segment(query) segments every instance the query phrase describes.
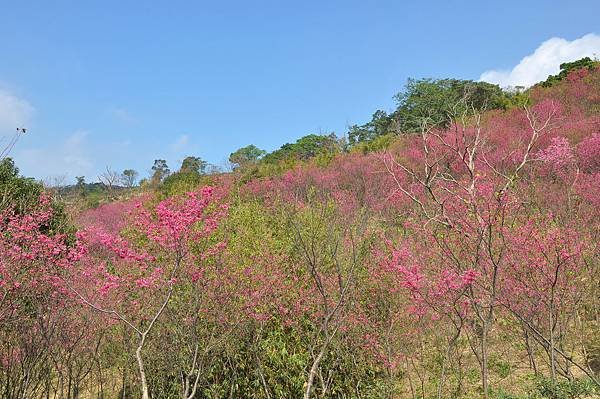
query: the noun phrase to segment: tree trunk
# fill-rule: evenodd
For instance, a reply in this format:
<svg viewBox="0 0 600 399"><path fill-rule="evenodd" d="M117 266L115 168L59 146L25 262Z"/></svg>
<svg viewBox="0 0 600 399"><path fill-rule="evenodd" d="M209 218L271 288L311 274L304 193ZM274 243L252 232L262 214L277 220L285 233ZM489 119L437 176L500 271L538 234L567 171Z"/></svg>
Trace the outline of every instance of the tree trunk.
<svg viewBox="0 0 600 399"><path fill-rule="evenodd" d="M141 352L144 344L145 338L144 334L141 339L140 343L136 350L136 357L138 364L141 385L142 387L142 399L150 399L149 392L145 372L143 360L141 356Z"/></svg>
<svg viewBox="0 0 600 399"><path fill-rule="evenodd" d="M313 362L309 374L307 385L304 396L304 399L310 399L312 388L314 382L314 378L319 365L325 353L328 341L323 346L321 350L318 355Z"/></svg>
<svg viewBox="0 0 600 399"><path fill-rule="evenodd" d="M489 327L487 321L482 324L481 350L481 362L482 384L484 398L489 398L488 377L488 331Z"/></svg>
<svg viewBox="0 0 600 399"><path fill-rule="evenodd" d="M552 383L555 384L556 382L556 368L555 353L554 346L555 348L554 338L554 334L552 308L549 313L549 342L550 351L549 352L550 357L551 373Z"/></svg>
<svg viewBox="0 0 600 399"><path fill-rule="evenodd" d="M523 329L525 345L528 355L530 366L534 372L534 373L537 377L538 373L537 366L535 360L535 356L531 344L530 340L529 333L526 326L524 325L523 324Z"/></svg>

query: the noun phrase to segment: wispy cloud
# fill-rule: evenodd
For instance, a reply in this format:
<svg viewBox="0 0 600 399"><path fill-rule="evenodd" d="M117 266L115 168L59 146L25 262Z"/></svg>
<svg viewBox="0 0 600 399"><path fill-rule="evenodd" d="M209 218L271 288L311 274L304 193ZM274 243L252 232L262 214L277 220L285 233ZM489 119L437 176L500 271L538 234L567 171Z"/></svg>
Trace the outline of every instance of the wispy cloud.
<svg viewBox="0 0 600 399"><path fill-rule="evenodd" d="M65 175L72 179L74 176L83 175L90 176L94 171L94 164L90 155L88 139L89 132L81 130L75 132L70 135L63 141L49 147L24 149L15 153L15 158L19 167L28 174L42 178L49 176Z"/></svg>
<svg viewBox="0 0 600 399"><path fill-rule="evenodd" d="M27 101L14 95L8 91L0 89L0 137L8 133L13 133L18 128L28 126L35 111L33 106Z"/></svg>
<svg viewBox="0 0 600 399"><path fill-rule="evenodd" d="M510 70L492 70L484 72L479 80L497 84L503 87L513 86L522 86L529 87L536 83L544 80L550 75L560 72L559 64L576 60L587 56L592 57L600 56L600 36L594 33L590 33L580 38L570 41L563 38L555 37L545 41L531 54L523 58L515 67Z"/></svg>

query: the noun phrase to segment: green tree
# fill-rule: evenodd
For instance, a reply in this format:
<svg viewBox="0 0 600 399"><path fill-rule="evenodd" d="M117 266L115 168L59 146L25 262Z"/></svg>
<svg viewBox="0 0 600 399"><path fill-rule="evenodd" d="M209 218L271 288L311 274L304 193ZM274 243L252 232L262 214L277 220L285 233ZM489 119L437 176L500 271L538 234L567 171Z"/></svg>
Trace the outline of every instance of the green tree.
<svg viewBox="0 0 600 399"><path fill-rule="evenodd" d="M334 133L327 135L319 135L313 134L307 135L299 139L293 144L287 143L275 151L266 155L263 159L264 162L271 163L275 163L286 160L307 160L318 155L327 154L331 154L340 151L340 142Z"/></svg>
<svg viewBox="0 0 600 399"><path fill-rule="evenodd" d="M165 159L156 159L152 168L153 173L151 179L151 183L155 186L162 182L164 178L170 174L170 170Z"/></svg>
<svg viewBox="0 0 600 399"><path fill-rule="evenodd" d="M254 145L250 145L241 148L230 154L229 160L234 166L234 168L241 167L257 162L260 158L266 154L266 151L260 149Z"/></svg>
<svg viewBox="0 0 600 399"><path fill-rule="evenodd" d="M202 180L206 174L209 164L205 161L198 157L188 156L183 160L179 171L164 178L161 185L161 191L168 196L180 194L184 192L193 190L201 184Z"/></svg>
<svg viewBox="0 0 600 399"><path fill-rule="evenodd" d="M205 174L207 165L208 165L206 161L202 160L200 157L188 156L182 162L179 172L182 173L186 173Z"/></svg>
<svg viewBox="0 0 600 399"><path fill-rule="evenodd" d="M507 103L506 95L499 86L485 82L474 82L469 80L443 79L438 80L430 79L409 79L403 92L396 95L397 109L392 115L393 119L398 120L401 131L407 133L418 131L425 125L430 126L448 127L454 117L473 111L479 112L488 109L504 108Z"/></svg>
<svg viewBox="0 0 600 399"><path fill-rule="evenodd" d="M40 196L44 191L43 185L32 178L23 177L19 174L19 170L15 165L13 160L9 157L0 160L0 211L11 208L16 212L20 214L26 214L36 207L39 202ZM50 232L72 232L72 227L64 210L62 204L53 201L52 206L54 211L51 219L44 229Z"/></svg>
<svg viewBox="0 0 600 399"><path fill-rule="evenodd" d="M4 158L0 163L0 192L3 194L0 197L0 210L12 206L16 207L19 211L23 212L37 202L39 197L43 190L41 185L31 178L24 178L19 175L19 169L15 166L14 161L10 158Z"/></svg>
<svg viewBox="0 0 600 399"><path fill-rule="evenodd" d="M392 116L388 115L385 111L377 110L372 116L371 121L363 125L354 125L350 127L348 134L348 140L351 146L359 143L373 140L376 138L396 131L397 124Z"/></svg>
<svg viewBox="0 0 600 399"><path fill-rule="evenodd" d="M578 60L571 62L567 62L560 64L560 70L559 74L555 75L550 75L547 80L541 83L541 86L548 87L562 80L572 71L579 69L586 68L590 70L600 67L600 61L593 60L589 57L585 57Z"/></svg>
<svg viewBox="0 0 600 399"><path fill-rule="evenodd" d="M138 175L138 172L132 169L126 169L122 172L121 177L121 181L126 187L131 188L135 186Z"/></svg>
<svg viewBox="0 0 600 399"><path fill-rule="evenodd" d="M86 194L86 187L85 176L76 176L76 184L75 186L78 194L83 198Z"/></svg>
<svg viewBox="0 0 600 399"><path fill-rule="evenodd" d="M377 110L372 116L371 121L361 125L352 125L347 132L349 145L354 147L358 144L368 143L380 137L419 131L424 126L448 127L454 117L464 115L468 115L474 111L478 112L488 109L506 108L511 102L510 96L498 86L485 82L475 82L468 80L446 79L409 79L403 91L394 96L398 106L395 111L389 114L382 110ZM366 150L369 146L361 145L362 150Z"/></svg>

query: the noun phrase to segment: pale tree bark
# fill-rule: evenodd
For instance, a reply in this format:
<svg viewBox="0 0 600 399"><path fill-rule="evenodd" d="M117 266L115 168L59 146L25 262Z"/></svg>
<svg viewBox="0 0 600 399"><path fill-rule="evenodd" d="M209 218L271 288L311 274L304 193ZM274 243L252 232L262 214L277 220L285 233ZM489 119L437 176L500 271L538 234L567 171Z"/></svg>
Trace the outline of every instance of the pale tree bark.
<svg viewBox="0 0 600 399"><path fill-rule="evenodd" d="M422 150L424 158L420 171L410 168L397 161L389 154L383 157L383 162L388 172L394 180L399 191L412 201L424 220L424 225L435 224L448 231L460 235L465 246L470 246L471 258L463 261L459 268L465 269L469 267L484 271L485 285L482 289L487 291L486 301L471 301L473 309L480 324L479 350L472 347L480 362L482 386L485 398L489 397L488 368L489 335L492 329L498 298L500 276L503 260L503 250L502 227L504 223L504 215L502 201L504 197L519 177L523 168L530 162L532 151L542 135L551 128L554 115L553 110L541 119L526 106L524 110L529 126L530 134L522 155L513 170L509 172L500 171L485 158L484 147L486 143L485 136L481 126L481 115L472 109L473 115L471 119L472 133L467 133L467 113L458 116L462 124L452 123L454 136L449 140L446 135L448 131L440 131L424 122L421 131ZM479 173L478 166L479 162L485 164L498 176L505 181L498 190L496 210L492 212L493 219L480 209L478 202L477 183ZM465 206L473 219L474 231L463 230L459 217L449 213L447 205L448 197ZM443 165L449 160L444 152L437 153L431 143L432 139L465 168L467 179L453 175L451 170L446 170ZM409 184L403 184L396 171L404 173L411 181L423 189L425 196L420 198L412 191ZM475 295L471 287L468 297L475 300ZM485 261L492 267L489 271L482 265ZM454 123L458 119L451 115L451 119Z"/></svg>
<svg viewBox="0 0 600 399"><path fill-rule="evenodd" d="M138 371L140 379L141 389L141 395L142 399L150 399L148 380L146 374L142 352L145 346L147 338L168 305L171 299L175 285L171 283L177 274L183 258L182 254L178 254L175 260L175 265L170 275L169 284L165 297L145 328L139 328L131 321L115 310L109 309L105 309L91 302L78 292L78 291L71 287L70 288L81 300L81 301L95 310L101 313L107 314L121 321L138 335L138 342L135 353L136 361L138 365Z"/></svg>

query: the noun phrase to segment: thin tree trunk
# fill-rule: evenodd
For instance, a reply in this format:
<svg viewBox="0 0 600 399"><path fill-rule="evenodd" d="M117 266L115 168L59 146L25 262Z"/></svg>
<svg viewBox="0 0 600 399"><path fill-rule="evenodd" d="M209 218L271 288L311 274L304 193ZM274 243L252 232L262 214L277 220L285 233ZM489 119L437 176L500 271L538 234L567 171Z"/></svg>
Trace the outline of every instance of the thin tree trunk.
<svg viewBox="0 0 600 399"><path fill-rule="evenodd" d="M565 359L567 361L584 373L594 382L594 384L600 387L600 382L594 375L594 373L589 370L585 367L579 364L572 359L572 357L566 355L561 349L555 348L555 352ZM546 345L550 345L549 340L538 330L517 313L513 310L507 307L507 309L520 320L527 325L537 338Z"/></svg>
<svg viewBox="0 0 600 399"><path fill-rule="evenodd" d="M523 326L524 339L527 352L530 365L536 376L538 375L538 372L534 354L533 349L531 346L529 334L527 329L526 326Z"/></svg>
<svg viewBox="0 0 600 399"><path fill-rule="evenodd" d="M414 388L411 375L408 359L405 360L406 364L406 374L408 379L409 385L410 390L412 399L416 399L415 391Z"/></svg>
<svg viewBox="0 0 600 399"><path fill-rule="evenodd" d="M487 322L484 322L482 327L481 348L481 361L482 385L484 396L486 399L489 397L488 378L488 326Z"/></svg>
<svg viewBox="0 0 600 399"><path fill-rule="evenodd" d="M318 355L313 362L310 370L307 384L306 389L304 395L304 399L310 399L313 384L315 375L321 361L325 353L327 346L327 341L322 347Z"/></svg>
<svg viewBox="0 0 600 399"><path fill-rule="evenodd" d="M556 369L554 343L554 334L553 321L552 308L549 313L549 332L550 336L549 339L550 353L549 353L551 369L551 375L552 383L555 384L556 382Z"/></svg>
<svg viewBox="0 0 600 399"><path fill-rule="evenodd" d="M140 377L141 386L142 390L142 399L149 399L149 393L146 376L144 366L143 360L141 354L143 347L145 339L145 335L144 333L136 350L136 358L138 365Z"/></svg>
<svg viewBox="0 0 600 399"><path fill-rule="evenodd" d="M456 342L460 336L461 332L461 329L458 329L449 342L443 359L442 358L442 363L440 375L440 380L438 386L438 390L437 395L438 399L442 399L442 393L443 387L445 380L445 376L446 364L450 355L450 353Z"/></svg>
<svg viewBox="0 0 600 399"><path fill-rule="evenodd" d="M123 369L122 378L122 395L121 399L125 399L126 395L126 368L124 365Z"/></svg>

